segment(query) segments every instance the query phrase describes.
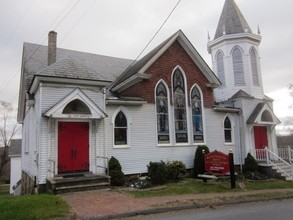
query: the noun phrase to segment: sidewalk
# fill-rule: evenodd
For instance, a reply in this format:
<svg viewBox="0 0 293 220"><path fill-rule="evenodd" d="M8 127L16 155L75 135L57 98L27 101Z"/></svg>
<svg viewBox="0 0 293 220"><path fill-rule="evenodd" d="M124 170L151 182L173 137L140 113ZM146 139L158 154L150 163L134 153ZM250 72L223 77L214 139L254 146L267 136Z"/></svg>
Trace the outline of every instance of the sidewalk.
<svg viewBox="0 0 293 220"><path fill-rule="evenodd" d="M143 198L135 198L129 195L123 193L110 191L88 191L64 194L58 195L68 203L71 208L72 213L76 216L77 219L110 219L155 213L178 210L207 207L213 206L247 202L252 202L272 199L293 198L293 188L291 189L261 190L222 193L200 194L168 196Z"/></svg>

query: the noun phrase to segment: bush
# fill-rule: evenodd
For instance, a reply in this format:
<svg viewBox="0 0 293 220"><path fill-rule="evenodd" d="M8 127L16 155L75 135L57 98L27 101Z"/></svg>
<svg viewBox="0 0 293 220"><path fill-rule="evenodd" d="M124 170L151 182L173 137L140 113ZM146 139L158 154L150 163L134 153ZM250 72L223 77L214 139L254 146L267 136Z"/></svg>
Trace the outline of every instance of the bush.
<svg viewBox="0 0 293 220"><path fill-rule="evenodd" d="M203 174L205 171L204 167L203 150L204 150L206 155L207 154L209 153L209 148L205 145L199 145L196 151L194 159L194 177L196 178L198 174Z"/></svg>
<svg viewBox="0 0 293 220"><path fill-rule="evenodd" d="M243 170L244 173L252 172L256 172L258 169L257 161L255 159L250 153L248 153L246 158L245 159Z"/></svg>
<svg viewBox="0 0 293 220"><path fill-rule="evenodd" d="M176 181L180 180L186 173L186 168L185 164L181 161L176 160L167 163L167 167L169 174L169 179Z"/></svg>
<svg viewBox="0 0 293 220"><path fill-rule="evenodd" d="M148 166L147 165L148 172L148 176L150 180L151 184L156 185L161 185L167 183L168 175L168 170L166 165L167 164L162 161L160 162L150 162Z"/></svg>
<svg viewBox="0 0 293 220"><path fill-rule="evenodd" d="M112 156L109 161L109 174L111 177L111 185L116 186L121 186L125 184L125 177L123 171L122 173L122 168L119 162L116 158Z"/></svg>

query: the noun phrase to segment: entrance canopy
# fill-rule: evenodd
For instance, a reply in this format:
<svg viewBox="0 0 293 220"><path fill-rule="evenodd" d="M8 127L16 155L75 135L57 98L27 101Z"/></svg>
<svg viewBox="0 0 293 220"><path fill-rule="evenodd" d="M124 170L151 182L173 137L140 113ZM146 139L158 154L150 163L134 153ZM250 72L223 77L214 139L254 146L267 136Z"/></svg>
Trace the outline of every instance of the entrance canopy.
<svg viewBox="0 0 293 220"><path fill-rule="evenodd" d="M107 117L107 114L98 107L80 88L77 88L60 101L45 113L44 115L48 117L57 118L78 118L97 119L101 119Z"/></svg>
<svg viewBox="0 0 293 220"><path fill-rule="evenodd" d="M267 103L259 103L254 110L250 116L247 121L247 124L255 124L272 125L276 125L280 123L280 121L276 116L272 110Z"/></svg>

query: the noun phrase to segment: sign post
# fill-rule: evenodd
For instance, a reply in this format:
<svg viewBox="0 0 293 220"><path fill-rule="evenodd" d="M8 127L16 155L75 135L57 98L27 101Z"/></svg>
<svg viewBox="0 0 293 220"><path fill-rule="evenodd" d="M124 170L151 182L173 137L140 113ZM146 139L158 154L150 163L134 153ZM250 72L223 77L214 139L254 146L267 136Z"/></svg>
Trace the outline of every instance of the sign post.
<svg viewBox="0 0 293 220"><path fill-rule="evenodd" d="M233 154L231 149L230 148L229 156L229 160L230 172L230 176L231 188L234 189L236 188L236 183L235 174L234 163L234 159Z"/></svg>

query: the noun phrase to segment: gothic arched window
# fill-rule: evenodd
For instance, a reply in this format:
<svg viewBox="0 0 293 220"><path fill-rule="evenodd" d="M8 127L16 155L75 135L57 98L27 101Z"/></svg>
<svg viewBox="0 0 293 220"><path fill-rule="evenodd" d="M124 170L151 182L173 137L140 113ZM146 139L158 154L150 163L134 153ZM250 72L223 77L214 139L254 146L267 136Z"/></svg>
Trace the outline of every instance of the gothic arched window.
<svg viewBox="0 0 293 220"><path fill-rule="evenodd" d="M243 62L242 51L237 47L233 50L232 55L233 64L234 76L234 84L237 86L241 86L245 85L244 70L243 66Z"/></svg>
<svg viewBox="0 0 293 220"><path fill-rule="evenodd" d="M224 131L225 143L232 143L232 129L231 122L229 118L230 117L226 117L224 121Z"/></svg>
<svg viewBox="0 0 293 220"><path fill-rule="evenodd" d="M114 127L114 144L117 145L127 145L127 119L125 115L122 111L119 111L115 118Z"/></svg>
<svg viewBox="0 0 293 220"><path fill-rule="evenodd" d="M256 52L254 48L251 48L250 51L251 66L252 74L253 85L255 86L259 86L259 78L258 74L257 61L257 57Z"/></svg>
<svg viewBox="0 0 293 220"><path fill-rule="evenodd" d="M225 86L226 82L225 83L225 78L224 63L224 56L222 52L220 52L222 51L218 52L216 57L217 69L218 77L220 81L223 84L220 86Z"/></svg>
<svg viewBox="0 0 293 220"><path fill-rule="evenodd" d="M185 87L184 78L182 72L178 69L176 69L173 75L173 95L174 113L175 133L175 137L176 143L187 143L188 141L187 119L186 114L186 100Z"/></svg>
<svg viewBox="0 0 293 220"><path fill-rule="evenodd" d="M203 131L203 122L202 107L202 103L200 91L195 87L194 87L191 92L191 98L192 112L192 116L193 134L193 141L194 143L199 142L203 142L204 138Z"/></svg>
<svg viewBox="0 0 293 220"><path fill-rule="evenodd" d="M157 123L157 127L158 143L161 144L165 144L170 142L169 133L169 120L168 101L168 97L167 90L165 86L161 81L157 86L156 89L156 103Z"/></svg>

